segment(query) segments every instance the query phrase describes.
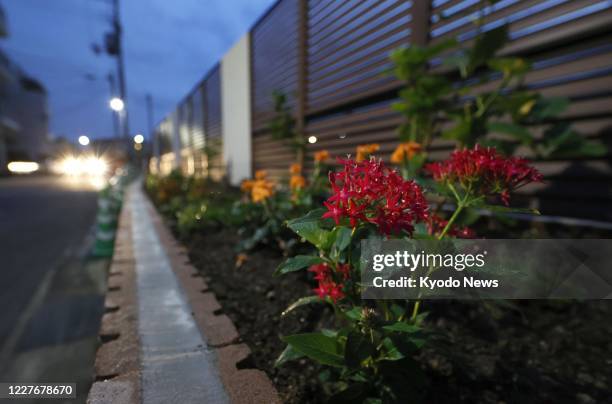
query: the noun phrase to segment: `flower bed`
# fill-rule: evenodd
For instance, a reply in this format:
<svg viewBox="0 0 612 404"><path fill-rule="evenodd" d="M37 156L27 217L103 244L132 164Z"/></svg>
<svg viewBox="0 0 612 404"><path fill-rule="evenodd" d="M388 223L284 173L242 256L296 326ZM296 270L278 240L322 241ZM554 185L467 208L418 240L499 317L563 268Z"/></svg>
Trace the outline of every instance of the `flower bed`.
<svg viewBox="0 0 612 404"><path fill-rule="evenodd" d="M607 320L612 313L612 306L607 301L584 303L559 301L543 302L490 302L486 304L450 301L427 303L428 318L421 325L432 336L415 358L424 375L423 384L425 402L480 402L605 401L612 382L608 373L610 345L612 327ZM246 258L235 250L241 240L235 228L203 227L189 234L179 232L177 216L167 213L168 223L187 246L192 261L201 272L227 314L237 326L241 337L251 348L253 365L267 372L285 402L324 402L330 392L324 367L304 358L276 367L275 362L285 347L280 341L283 336L334 328L336 323L332 310L324 305L301 306L283 317L282 312L299 297L310 295L318 283L315 272L297 272L278 277L272 275L284 259L277 245L273 244L249 252ZM479 232L490 225L483 223L474 226ZM559 228L552 228L553 234L563 234Z"/></svg>
<svg viewBox="0 0 612 404"><path fill-rule="evenodd" d="M612 330L609 319L612 314L612 306L608 301L583 303L522 301L515 304L493 304L489 306L460 302L438 302L427 305L431 313L424 327L438 335L430 347L426 347L418 360L425 370L431 388L428 402L544 402L605 402L612 384L609 374ZM199 235L183 241L188 248L190 257L220 301L224 311L236 325L241 337L253 351L253 365L267 373L276 386L284 402L324 402L325 394L318 381L320 367L304 359L279 369L273 364L284 348L279 336L316 330L332 325L331 311L319 306L301 307L283 318L280 313L299 296L308 294L313 284L297 274L286 277L272 277L273 270L282 260L277 251L267 249L251 254L241 268L235 268L235 244L238 240L234 231L225 231L221 233Z"/></svg>
<svg viewBox="0 0 612 404"><path fill-rule="evenodd" d="M277 115L270 123L272 138L296 149L296 159L283 178L272 178L262 169L241 184L240 190L204 179L184 178L177 172L165 178L149 177L146 189L187 245L191 256L253 352L254 365L268 373L286 402L362 402L367 404L406 402L589 402L610 399L609 355L612 326L606 322L612 308L607 302L441 301L423 303L420 294L413 299L363 298L365 262L361 259L364 242L424 240L455 247L459 238L551 237L546 228L513 224L510 214L539 215L538 211L517 205L515 190L544 179L527 159L514 155L519 150L542 159L574 153L601 155L601 147L557 124L545 129L542 136L533 136L529 126L545 126L567 106L567 102L545 98L521 87L529 64L520 58L495 56L507 39L506 26L479 33L468 50L452 41L425 48L413 46L392 53L396 76L406 83L394 108L406 118L399 129L400 141L388 165L378 157L379 144L360 144L353 156L331 157L327 151L317 151L311 164L305 164L306 146L282 94L276 93L274 103ZM435 137L456 141L456 148L445 161L432 161L429 153ZM441 59L460 79L454 85L447 74L429 74L430 63ZM499 80L495 90L472 93L471 83ZM552 237L571 234L574 229L555 228ZM429 277L442 267L428 264L424 269ZM490 218L481 217L482 210L490 213Z"/></svg>

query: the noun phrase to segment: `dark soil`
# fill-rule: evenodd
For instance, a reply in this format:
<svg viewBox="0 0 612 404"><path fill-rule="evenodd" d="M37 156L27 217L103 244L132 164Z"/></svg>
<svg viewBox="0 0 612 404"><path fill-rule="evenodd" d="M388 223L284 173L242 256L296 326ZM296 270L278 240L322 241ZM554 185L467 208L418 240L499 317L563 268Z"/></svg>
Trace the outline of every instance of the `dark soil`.
<svg viewBox="0 0 612 404"><path fill-rule="evenodd" d="M593 403L612 402L612 302L525 301L472 303L449 301L425 303L429 314L426 326L433 336L419 358L430 382L426 403ZM230 230L193 235L186 243L193 263L202 273L210 287L216 294L226 314L234 321L243 340L253 351L252 365L265 371L275 384L284 402L291 403L323 402L325 395L317 379L320 369L310 361L303 360L275 368L274 361L285 347L279 336L333 326L331 312L321 306L303 307L281 319L281 312L297 298L310 294L311 286L303 273L276 277L271 275L282 259L277 251L261 249L250 254L248 260L239 268L235 267L237 237Z"/></svg>
<svg viewBox="0 0 612 404"><path fill-rule="evenodd" d="M279 277L273 276L273 272L283 259L278 252L265 249L248 255L247 261L240 267L236 268L236 253L234 249L239 240L233 231L221 231L213 234L205 235L200 234L192 236L189 241L184 241L188 247L193 264L201 271L210 288L216 295L225 312L234 322L243 340L252 349L252 365L256 368L264 370L276 386L284 402L295 403L316 402L318 397L324 396L317 381L319 367L307 360L296 361L275 369L274 363L285 347L279 336L311 331L322 327L322 319L329 321L332 317L327 311L310 307L300 308L281 318L282 311L300 297L311 294L312 287L307 284L304 274L290 274Z"/></svg>

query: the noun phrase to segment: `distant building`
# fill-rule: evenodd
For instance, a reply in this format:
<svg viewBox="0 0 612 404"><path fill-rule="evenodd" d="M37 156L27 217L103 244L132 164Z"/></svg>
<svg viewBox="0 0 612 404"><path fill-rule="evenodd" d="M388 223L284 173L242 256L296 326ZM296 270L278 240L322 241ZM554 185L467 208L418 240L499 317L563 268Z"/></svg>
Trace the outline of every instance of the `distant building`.
<svg viewBox="0 0 612 404"><path fill-rule="evenodd" d="M0 173L5 172L8 162L17 160L42 162L47 154L48 121L47 98L46 90L38 81L24 73L22 69L13 62L0 50ZM6 36L7 32L4 11L0 8L0 37Z"/></svg>
<svg viewBox="0 0 612 404"><path fill-rule="evenodd" d="M2 169L6 169L6 162L15 160L36 161L42 161L46 155L46 145L48 129L47 93L43 86L36 80L28 76L0 50L0 161Z"/></svg>

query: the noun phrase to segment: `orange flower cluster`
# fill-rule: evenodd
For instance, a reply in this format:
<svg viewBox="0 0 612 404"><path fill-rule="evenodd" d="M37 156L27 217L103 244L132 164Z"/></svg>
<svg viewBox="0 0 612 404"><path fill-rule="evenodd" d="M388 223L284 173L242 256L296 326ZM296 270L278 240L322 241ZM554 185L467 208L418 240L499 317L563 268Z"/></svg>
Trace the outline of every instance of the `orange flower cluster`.
<svg viewBox="0 0 612 404"><path fill-rule="evenodd" d="M324 162L330 159L330 153L326 150L320 150L322 151L315 152L314 157L315 162Z"/></svg>
<svg viewBox="0 0 612 404"><path fill-rule="evenodd" d="M302 167L299 163L295 163L291 165L289 170L291 174L296 175L301 174L302 168Z"/></svg>
<svg viewBox="0 0 612 404"><path fill-rule="evenodd" d="M395 164L402 164L406 160L411 160L417 153L421 151L421 145L415 142L409 141L410 142L400 143L391 156L391 162Z"/></svg>
<svg viewBox="0 0 612 404"><path fill-rule="evenodd" d="M255 180L244 180L241 185L241 190L246 193L246 192L250 192L251 200L256 203L264 201L270 197L274 194L274 183L267 179L267 175L266 171L262 170L258 170L255 174Z"/></svg>
<svg viewBox="0 0 612 404"><path fill-rule="evenodd" d="M302 167L299 163L295 163L290 166L290 170L291 175L289 185L291 190L296 190L304 188L306 185L306 180L301 173L302 173Z"/></svg>
<svg viewBox="0 0 612 404"><path fill-rule="evenodd" d="M356 159L355 157L356 162L360 162L365 160L371 155L378 151L380 149L380 145L376 143L372 143L374 144L366 144L357 146L357 150Z"/></svg>

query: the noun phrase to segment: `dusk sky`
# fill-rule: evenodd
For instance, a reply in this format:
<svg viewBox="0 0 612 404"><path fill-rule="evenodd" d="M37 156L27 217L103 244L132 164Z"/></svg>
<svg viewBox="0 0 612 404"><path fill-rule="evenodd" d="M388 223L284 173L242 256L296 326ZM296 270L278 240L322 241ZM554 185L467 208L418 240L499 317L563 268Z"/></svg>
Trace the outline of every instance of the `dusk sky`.
<svg viewBox="0 0 612 404"><path fill-rule="evenodd" d="M50 117L50 131L55 135L63 135L73 140L83 133L95 138L113 136L113 127L108 102L110 95L107 73L116 71L116 60L103 53L96 55L91 48L93 44L103 45L104 34L111 30L112 0L0 0L7 17L9 37L0 41L0 46L26 73L39 80L47 88ZM154 122L160 121L246 31L274 1L268 0L123 0L121 10L124 33L124 46L131 133L146 132L147 124L144 95L151 93L154 100Z"/></svg>

